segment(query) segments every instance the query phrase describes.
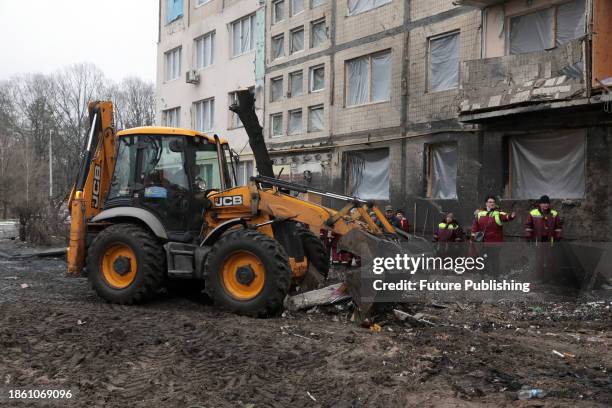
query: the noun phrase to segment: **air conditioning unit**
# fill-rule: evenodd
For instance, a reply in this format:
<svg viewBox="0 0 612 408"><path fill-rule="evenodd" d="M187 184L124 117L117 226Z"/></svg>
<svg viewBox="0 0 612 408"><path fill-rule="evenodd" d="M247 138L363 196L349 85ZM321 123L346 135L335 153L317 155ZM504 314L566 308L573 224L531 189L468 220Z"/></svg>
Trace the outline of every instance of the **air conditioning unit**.
<svg viewBox="0 0 612 408"><path fill-rule="evenodd" d="M186 73L186 83L195 84L199 84L200 80L200 76L198 72L195 70L187 70Z"/></svg>

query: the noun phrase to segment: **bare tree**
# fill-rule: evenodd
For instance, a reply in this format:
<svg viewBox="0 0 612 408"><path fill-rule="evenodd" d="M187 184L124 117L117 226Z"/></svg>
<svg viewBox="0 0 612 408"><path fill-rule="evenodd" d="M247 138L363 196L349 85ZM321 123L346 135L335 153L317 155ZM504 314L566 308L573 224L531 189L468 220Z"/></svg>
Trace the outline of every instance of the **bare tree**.
<svg viewBox="0 0 612 408"><path fill-rule="evenodd" d="M108 93L115 106L115 123L117 129L123 129L141 126L146 126L153 125L155 118L155 90L153 84L146 82L139 78L133 77L127 77L118 84L114 84L109 88Z"/></svg>

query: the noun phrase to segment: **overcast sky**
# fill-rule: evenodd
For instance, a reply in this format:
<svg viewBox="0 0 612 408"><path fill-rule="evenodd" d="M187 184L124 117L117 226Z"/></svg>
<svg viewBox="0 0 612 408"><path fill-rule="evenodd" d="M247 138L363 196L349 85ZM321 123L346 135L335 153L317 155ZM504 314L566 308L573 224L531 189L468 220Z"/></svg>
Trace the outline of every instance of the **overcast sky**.
<svg viewBox="0 0 612 408"><path fill-rule="evenodd" d="M0 0L0 75L0 79L6 79L15 74L36 72L49 73L67 65L82 62L90 62L98 66L110 79L119 80L127 76L137 76L149 81L155 82L156 47L158 20L158 0L27 0Z"/></svg>

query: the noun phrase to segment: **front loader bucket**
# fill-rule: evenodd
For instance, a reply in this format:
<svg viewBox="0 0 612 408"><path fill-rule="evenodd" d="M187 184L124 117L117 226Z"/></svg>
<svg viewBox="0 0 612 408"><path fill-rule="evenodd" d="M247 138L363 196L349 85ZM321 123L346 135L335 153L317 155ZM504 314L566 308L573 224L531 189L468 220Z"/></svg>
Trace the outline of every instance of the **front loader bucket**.
<svg viewBox="0 0 612 408"><path fill-rule="evenodd" d="M374 258L395 258L406 254L412 257L432 255L434 251L432 244L423 238L410 236L409 239L380 237L360 229L354 229L343 235L339 242L339 249L349 252L361 258L361 267L356 270L352 270L347 273L347 288L363 316L368 314L376 297L376 293L371 285L371 281L377 278L373 271Z"/></svg>

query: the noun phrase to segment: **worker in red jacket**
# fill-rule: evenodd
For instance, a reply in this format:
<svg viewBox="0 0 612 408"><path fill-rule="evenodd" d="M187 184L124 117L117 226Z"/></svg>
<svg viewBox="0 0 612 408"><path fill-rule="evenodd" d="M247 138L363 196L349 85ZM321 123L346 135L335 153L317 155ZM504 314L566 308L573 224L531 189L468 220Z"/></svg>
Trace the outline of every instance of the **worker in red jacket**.
<svg viewBox="0 0 612 408"><path fill-rule="evenodd" d="M558 275L559 268L558 266L560 254L554 244L561 239L562 227L562 222L557 211L551 208L550 198L544 194L538 201L536 209L531 210L525 223L525 228L526 236L530 241L535 242L535 254L534 277L544 282L555 279Z"/></svg>
<svg viewBox="0 0 612 408"><path fill-rule="evenodd" d="M434 234L433 239L434 242L462 242L464 239L464 232L460 225L456 221L453 212L447 214L443 220L439 224Z"/></svg>
<svg viewBox="0 0 612 408"><path fill-rule="evenodd" d="M561 239L562 227L562 222L558 212L551 208L550 199L548 196L544 195L539 199L536 209L531 210L525 223L525 230L527 238L530 240L538 242L554 242Z"/></svg>
<svg viewBox="0 0 612 408"><path fill-rule="evenodd" d="M500 259L501 248L499 244L504 241L503 228L503 223L511 221L515 218L515 213L508 214L498 209L495 196L488 196L485 201L485 208L476 211L474 220L472 226L472 241L484 242L484 248L481 248L482 252L482 256L486 256L487 260L485 263L485 272L490 275L495 276L499 276L501 272Z"/></svg>
<svg viewBox="0 0 612 408"><path fill-rule="evenodd" d="M487 243L496 243L504 241L503 228L503 223L511 221L516 217L515 213L508 214L498 209L495 197L491 196L488 196L485 202L485 208L477 210L475 213L475 217L472 226L472 239L476 241L481 241Z"/></svg>

